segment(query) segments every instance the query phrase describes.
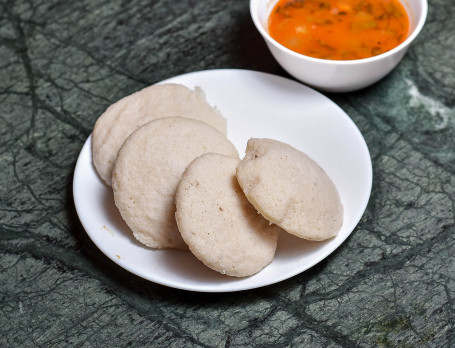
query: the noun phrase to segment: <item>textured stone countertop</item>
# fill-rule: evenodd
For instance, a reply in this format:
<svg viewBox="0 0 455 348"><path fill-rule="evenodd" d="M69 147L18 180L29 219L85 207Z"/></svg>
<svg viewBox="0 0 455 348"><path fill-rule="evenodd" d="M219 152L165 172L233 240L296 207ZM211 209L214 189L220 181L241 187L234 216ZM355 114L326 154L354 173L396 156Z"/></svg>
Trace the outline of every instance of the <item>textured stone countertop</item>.
<svg viewBox="0 0 455 348"><path fill-rule="evenodd" d="M268 287L235 293L203 294L169 288L138 278L111 261L93 244L80 223L73 204L72 181L77 157L98 116L107 106L122 97L158 81L187 72L220 68L236 68L256 70L289 77L274 61L250 19L248 1L190 0L173 1L117 0L102 1L27 0L0 0L0 347L123 347L130 346L213 347L270 346L321 347L455 347L455 338L455 36L455 2L451 0L430 0L427 24L398 67L382 81L356 93L326 95L350 115L363 134L372 156L374 178L371 198L363 218L346 242L326 259L302 274Z"/></svg>

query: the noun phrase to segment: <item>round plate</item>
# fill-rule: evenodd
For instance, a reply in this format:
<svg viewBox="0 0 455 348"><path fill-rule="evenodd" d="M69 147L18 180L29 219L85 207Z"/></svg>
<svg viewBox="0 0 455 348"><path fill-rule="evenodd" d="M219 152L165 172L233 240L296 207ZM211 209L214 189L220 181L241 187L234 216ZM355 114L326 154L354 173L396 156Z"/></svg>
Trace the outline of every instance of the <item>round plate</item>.
<svg viewBox="0 0 455 348"><path fill-rule="evenodd" d="M282 281L310 268L332 253L351 233L363 214L369 199L372 182L372 166L368 148L359 130L345 112L323 95L299 83L277 76L253 71L230 70L212 70L190 73L169 79L160 83L178 83L191 87L200 86L206 94L209 103L216 106L227 119L228 136L243 158L248 138L270 138L285 142L308 154L326 171L338 189L344 209L344 224L336 237L324 242L309 242L284 233L280 238L274 261L254 276L238 278L222 275L206 267L189 252L173 250L152 250L136 241L114 205L112 190L101 181L92 164L90 136L82 149L75 168L73 187L74 200L78 215L87 233L100 250L121 267L141 277L157 283L176 288L204 292L227 292L256 288Z"/></svg>

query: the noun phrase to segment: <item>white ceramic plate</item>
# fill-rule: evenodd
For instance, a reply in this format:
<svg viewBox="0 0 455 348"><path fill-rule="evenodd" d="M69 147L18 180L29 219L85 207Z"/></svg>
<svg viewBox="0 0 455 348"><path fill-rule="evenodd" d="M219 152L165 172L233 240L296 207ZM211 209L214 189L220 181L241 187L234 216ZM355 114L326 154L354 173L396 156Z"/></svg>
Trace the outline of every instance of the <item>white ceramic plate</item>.
<svg viewBox="0 0 455 348"><path fill-rule="evenodd" d="M173 250L152 250L138 243L120 216L114 204L111 188L103 184L92 165L90 136L82 149L76 165L73 186L74 201L80 219L89 236L102 252L123 268L141 277L157 283L176 288L204 292L229 292L261 287L287 279L315 265L335 250L351 233L363 214L369 199L372 182L372 171L371 160L367 146L359 130L345 112L323 95L303 85L288 79L264 73L244 70L209 70L182 75L161 82L181 83L189 87L199 86L203 88L210 104L216 105L227 119L229 137L243 158L247 141L251 137L276 139L287 143L307 153L328 173L338 189L344 209L344 223L338 235L333 239L323 242L310 242L285 234L280 239L274 261L256 275L244 278L233 278L216 273L205 266L189 252Z"/></svg>

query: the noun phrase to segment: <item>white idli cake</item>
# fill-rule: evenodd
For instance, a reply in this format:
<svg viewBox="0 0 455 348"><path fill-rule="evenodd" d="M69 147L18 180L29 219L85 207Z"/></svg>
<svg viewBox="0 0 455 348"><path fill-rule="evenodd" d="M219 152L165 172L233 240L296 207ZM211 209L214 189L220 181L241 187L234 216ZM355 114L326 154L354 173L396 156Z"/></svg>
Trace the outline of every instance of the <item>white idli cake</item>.
<svg viewBox="0 0 455 348"><path fill-rule="evenodd" d="M106 184L111 185L112 170L119 149L128 136L140 126L153 120L165 117L183 117L196 119L206 123L226 135L226 121L215 107L210 106L207 102L203 92L199 87L193 90L178 84L162 84L148 87L121 99L109 107L97 120L92 135L92 150L94 167L101 178Z"/></svg>
<svg viewBox="0 0 455 348"><path fill-rule="evenodd" d="M235 175L235 171L239 162L238 158L218 154L208 153L197 158L189 165L182 177L176 193L176 218L179 229L183 238L194 255L206 265L215 271L232 276L243 277L257 273L271 262L274 257L279 233L281 229L265 220L248 201L237 182Z"/></svg>
<svg viewBox="0 0 455 348"><path fill-rule="evenodd" d="M236 170L237 179L250 203L269 221L281 227L288 232L301 238L317 241L321 241L335 236L340 229L343 222L343 208L336 187L321 167L307 155L285 143L269 139L250 139L247 145L245 158L240 162Z"/></svg>
<svg viewBox="0 0 455 348"><path fill-rule="evenodd" d="M175 211L174 195L183 172L191 161L202 154L209 152L219 153L231 156L238 157L237 151L225 135L203 122L186 118L170 117L152 121L142 126L132 133L124 143L118 153L113 172L112 183L115 203L124 219L133 232L134 236L142 243L153 248L167 248L188 249L178 230L174 215Z"/></svg>

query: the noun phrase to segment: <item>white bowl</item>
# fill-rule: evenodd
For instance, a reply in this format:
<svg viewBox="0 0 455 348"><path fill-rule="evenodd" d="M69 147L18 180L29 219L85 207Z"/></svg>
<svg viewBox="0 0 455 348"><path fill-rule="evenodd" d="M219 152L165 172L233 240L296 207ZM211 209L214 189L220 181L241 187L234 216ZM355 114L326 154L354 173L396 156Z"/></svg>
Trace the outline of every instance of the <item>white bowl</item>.
<svg viewBox="0 0 455 348"><path fill-rule="evenodd" d="M382 54L369 58L345 61L320 59L307 56L295 52L280 44L269 35L267 25L268 17L278 0L250 0L250 10L253 21L258 30L263 37L272 54L278 62L286 71L297 79L320 90L331 92L347 92L357 90L368 86L378 81L390 72L401 60L411 43L417 36L425 23L428 5L426 0L401 0L410 17L410 32L408 38L395 48Z"/></svg>

